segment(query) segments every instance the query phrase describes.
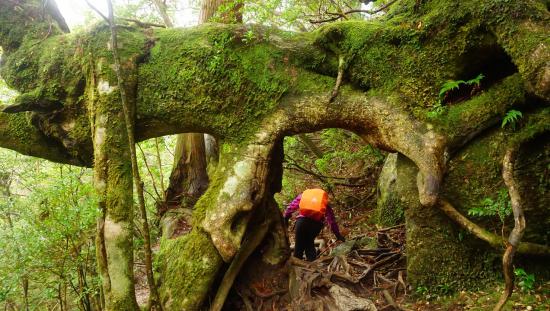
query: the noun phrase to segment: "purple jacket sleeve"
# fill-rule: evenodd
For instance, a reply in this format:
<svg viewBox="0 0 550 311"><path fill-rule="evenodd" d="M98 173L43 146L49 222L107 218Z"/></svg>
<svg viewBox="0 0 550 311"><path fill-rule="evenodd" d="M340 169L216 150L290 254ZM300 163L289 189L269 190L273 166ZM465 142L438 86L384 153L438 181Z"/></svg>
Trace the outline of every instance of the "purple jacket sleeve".
<svg viewBox="0 0 550 311"><path fill-rule="evenodd" d="M300 193L287 207L284 213L284 218L290 218L294 212L295 212L298 210L300 201L302 196Z"/></svg>
<svg viewBox="0 0 550 311"><path fill-rule="evenodd" d="M327 205L325 213L325 218L328 225L330 226L331 230L337 237L340 236L340 233L338 225L337 225L333 211L330 205Z"/></svg>

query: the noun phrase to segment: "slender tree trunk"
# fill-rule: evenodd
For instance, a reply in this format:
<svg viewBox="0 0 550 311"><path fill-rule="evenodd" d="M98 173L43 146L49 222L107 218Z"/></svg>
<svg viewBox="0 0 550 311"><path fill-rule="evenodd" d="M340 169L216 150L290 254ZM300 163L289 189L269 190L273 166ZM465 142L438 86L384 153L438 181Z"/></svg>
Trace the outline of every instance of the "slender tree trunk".
<svg viewBox="0 0 550 311"><path fill-rule="evenodd" d="M161 16L166 27L171 28L174 26L172 21L167 12L167 8L165 3L163 1L159 0L152 0L157 8L158 11Z"/></svg>
<svg viewBox="0 0 550 311"><path fill-rule="evenodd" d="M107 2L109 9L109 23L111 30L111 48L113 52L113 56L115 68L124 118L124 123L126 131L130 153L131 169L134 183L137 191L139 210L141 215L142 221L144 243L145 261L147 279L150 290L149 302L151 307L157 307L162 311L162 306L159 297L152 269L152 256L150 232L145 204L144 195L143 183L140 176L136 152L134 133L134 112L135 114L134 102L126 90L127 86L126 79L122 71L121 62L118 52L116 27L114 17L114 13L111 0Z"/></svg>
<svg viewBox="0 0 550 311"><path fill-rule="evenodd" d="M139 309L136 301L133 271L133 198L132 175L128 138L124 122L120 122L124 117L118 88L110 87L117 83L106 73L111 69L110 65L102 59L98 63L93 65L94 71L90 73L88 89L89 106L94 150L94 186L99 196L99 205L103 215L98 219L97 228L96 248L98 271L101 278L104 303L104 309L109 311L120 310L134 311ZM97 88L97 83L102 83L108 86L103 91Z"/></svg>
<svg viewBox="0 0 550 311"><path fill-rule="evenodd" d="M59 309L60 311L64 311L64 302L62 296L62 286L61 281L58 285L57 292L58 295L57 296L59 305Z"/></svg>
<svg viewBox="0 0 550 311"><path fill-rule="evenodd" d="M89 291L88 290L88 286L86 280L85 268L84 268L82 264L80 264L77 269L78 281L80 299L79 299L82 306L83 310L87 311L91 311L92 309Z"/></svg>

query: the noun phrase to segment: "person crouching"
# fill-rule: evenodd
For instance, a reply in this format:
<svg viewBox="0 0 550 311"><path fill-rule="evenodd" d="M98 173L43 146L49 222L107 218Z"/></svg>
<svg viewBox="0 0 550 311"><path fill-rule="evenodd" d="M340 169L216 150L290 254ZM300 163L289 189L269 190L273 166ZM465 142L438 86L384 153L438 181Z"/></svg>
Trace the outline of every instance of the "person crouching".
<svg viewBox="0 0 550 311"><path fill-rule="evenodd" d="M317 252L314 245L314 240L323 228L325 221L329 226L337 239L344 242L345 238L341 234L335 219L333 210L329 204L328 194L323 189L307 189L293 200L287 207L284 213L285 225L296 211L299 210L299 214L296 219L295 228L295 243L294 256L302 260L304 252L308 261L313 261L317 256Z"/></svg>

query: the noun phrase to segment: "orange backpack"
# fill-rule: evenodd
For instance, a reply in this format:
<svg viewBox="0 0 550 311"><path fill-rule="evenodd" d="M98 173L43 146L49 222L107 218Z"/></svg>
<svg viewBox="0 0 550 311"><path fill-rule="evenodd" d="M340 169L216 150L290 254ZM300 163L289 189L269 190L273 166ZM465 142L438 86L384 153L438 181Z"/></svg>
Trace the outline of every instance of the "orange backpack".
<svg viewBox="0 0 550 311"><path fill-rule="evenodd" d="M300 215L313 219L317 221L321 221L325 215L326 207L328 203L328 194L324 190L320 189L308 189L303 192L299 205L299 211Z"/></svg>

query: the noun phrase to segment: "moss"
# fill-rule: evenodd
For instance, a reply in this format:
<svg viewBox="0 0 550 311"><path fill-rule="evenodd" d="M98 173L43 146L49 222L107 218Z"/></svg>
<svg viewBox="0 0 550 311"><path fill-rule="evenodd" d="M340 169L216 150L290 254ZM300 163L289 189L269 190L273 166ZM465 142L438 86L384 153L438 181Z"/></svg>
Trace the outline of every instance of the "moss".
<svg viewBox="0 0 550 311"><path fill-rule="evenodd" d="M201 309L203 303L222 264L222 260L207 234L199 229L195 227L191 233L174 239L162 239L161 246L157 260L157 264L159 271L162 276L160 293L163 304L168 310L197 310Z"/></svg>
<svg viewBox="0 0 550 311"><path fill-rule="evenodd" d="M417 174L418 170L412 162L402 156L398 156L397 163L396 195L405 208L407 249L407 268L408 280L414 289L418 288L445 294L466 288L482 288L485 283L495 279L496 264L500 262L499 257L481 243L474 241L458 229L456 225L437 209L424 207L419 204L416 183Z"/></svg>
<svg viewBox="0 0 550 311"><path fill-rule="evenodd" d="M496 84L493 88L478 95L467 101L448 107L445 113L435 119L431 119L434 125L438 127L440 131L448 133L452 136L458 136L462 133L467 133L480 124L486 124L489 119L495 116L504 116L507 110L514 106L521 106L525 101L525 91L523 87L523 80L517 73Z"/></svg>
<svg viewBox="0 0 550 311"><path fill-rule="evenodd" d="M376 223L384 227L388 227L396 225L404 222L404 209L401 203L398 198L394 198L387 201L385 207L381 204L377 205L376 214Z"/></svg>
<svg viewBox="0 0 550 311"><path fill-rule="evenodd" d="M475 207L480 207L481 201L486 198L496 199L497 192L505 186L502 184L501 167L501 163L506 145L507 137L502 131L494 130L480 137L458 153L449 163L448 174L443 187L444 191L443 195L449 199L452 203L463 215L467 215L468 209ZM481 223L490 231L499 231L501 226L498 216Z"/></svg>
<svg viewBox="0 0 550 311"><path fill-rule="evenodd" d="M184 106L195 112L192 116L181 118L189 121L185 122L200 128L200 121L206 119L213 120L212 129L219 135L234 142L244 141L257 130L262 119L276 109L282 97L304 87L304 83L309 86L314 85L310 74L297 63L301 59L293 59L289 52L267 41L259 39L252 42L243 42L238 35L243 31L241 26L222 26L214 24L208 24L194 29L178 30L160 30L155 33L155 45L152 49L147 63L140 66L139 109L149 110L159 106L151 103L162 102L167 105ZM154 111L161 116L167 112Z"/></svg>
<svg viewBox="0 0 550 311"><path fill-rule="evenodd" d="M225 141L223 157L210 189L197 205L195 220L200 224L208 212L214 211L227 172L236 161L230 152L239 152L272 112L290 102L280 99L304 92L319 93L332 90L340 56L345 58L345 79L355 88L388 98L393 104L406 108L418 119L435 123L440 131L455 134L482 120L479 114L494 115L504 112L511 99L519 105L525 95L521 84L529 84L547 58L547 48L536 54L538 43L547 41L545 8L533 1L475 0L460 1L440 0L425 1L403 0L394 4L386 16L375 22L345 22L328 25L310 34L292 34L247 26L211 24L192 29L144 30L121 26L119 30L121 54L130 92L137 89L138 117L153 116L159 120L178 120L177 129L213 133ZM87 123L83 116L89 107L95 115L107 115L110 132L104 144L115 150L96 148L96 171L109 186L102 199L109 214L115 222L131 222L131 198L128 194L130 169L124 147L125 143L117 91L95 100L96 88L102 84L116 86L116 78L111 68L111 53L107 48L110 33L104 25L84 34L48 37L44 34L46 23L41 23L24 34L24 27L15 27L11 16L0 9L0 41L9 52L2 73L10 85L23 93L23 98L46 97L63 105L62 111L38 116L40 130L29 130L29 122L19 117L10 122L16 129L7 134L37 140L36 136L45 135L67 155L78 157L85 152L90 152ZM409 165L405 172L400 200L407 207L410 279L415 285L457 289L479 281L479 271L491 277L492 252L482 252L482 260L470 257L475 243L468 238L462 244L460 232L436 210L423 208L418 205L415 167ZM199 308L222 263L207 234L197 227L189 236L163 242L159 267L163 276L163 296L166 303L176 309ZM516 76L495 84L500 89L487 91L469 101L450 106L448 113L435 120L428 120L426 113L437 103L439 87L445 80L469 79L471 72L480 68L479 64L471 65L475 55L500 44L515 62L523 80ZM477 141L453 159L448 179L452 184L446 194L461 202L463 211L491 193L497 179L500 148L489 141L505 142L507 135L493 133L496 138ZM244 40L249 29L256 33L254 40ZM114 243L126 250L127 240ZM113 152L111 162L101 156ZM85 107L94 97L96 106ZM63 126L76 128L68 134ZM541 56L529 60L531 54Z"/></svg>

